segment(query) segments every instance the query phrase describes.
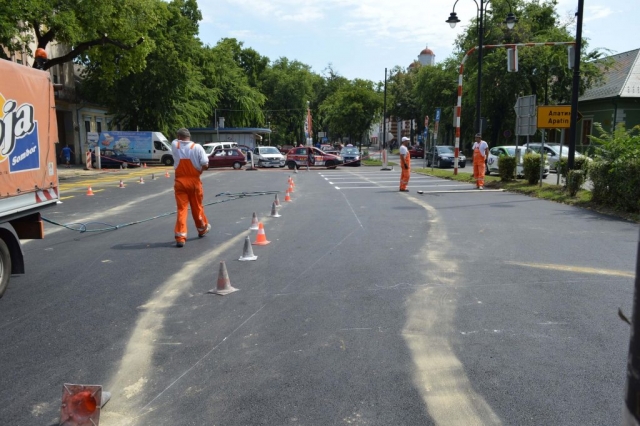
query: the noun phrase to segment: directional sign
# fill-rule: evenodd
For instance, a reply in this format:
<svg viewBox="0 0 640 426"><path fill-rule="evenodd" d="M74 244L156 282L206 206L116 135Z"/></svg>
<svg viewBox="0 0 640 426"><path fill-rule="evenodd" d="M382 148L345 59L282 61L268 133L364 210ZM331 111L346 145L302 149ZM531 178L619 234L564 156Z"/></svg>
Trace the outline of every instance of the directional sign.
<svg viewBox="0 0 640 426"><path fill-rule="evenodd" d="M537 127L542 129L561 128L570 128L571 118L571 105L556 105L554 106L539 106L537 116Z"/></svg>
<svg viewBox="0 0 640 426"><path fill-rule="evenodd" d="M436 110L435 121L438 122L440 121L441 112L441 108L437 108Z"/></svg>

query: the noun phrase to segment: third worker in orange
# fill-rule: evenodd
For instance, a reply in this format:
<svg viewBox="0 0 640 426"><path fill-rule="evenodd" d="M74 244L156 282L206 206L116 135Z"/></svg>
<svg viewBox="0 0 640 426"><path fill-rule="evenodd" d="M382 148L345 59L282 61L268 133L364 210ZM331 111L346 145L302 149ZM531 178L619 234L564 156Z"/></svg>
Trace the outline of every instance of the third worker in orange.
<svg viewBox="0 0 640 426"><path fill-rule="evenodd" d="M400 162L401 170L400 185L399 192L410 192L407 188L409 182L410 176L410 155L407 146L410 140L408 137L402 137L401 143L402 143L399 149Z"/></svg>
<svg viewBox="0 0 640 426"><path fill-rule="evenodd" d="M479 132L475 136L475 141L472 147L473 155L473 175L476 181L476 188L482 190L484 189L484 181L486 166L485 162L487 158L489 149L488 145L486 141L482 140L482 136Z"/></svg>

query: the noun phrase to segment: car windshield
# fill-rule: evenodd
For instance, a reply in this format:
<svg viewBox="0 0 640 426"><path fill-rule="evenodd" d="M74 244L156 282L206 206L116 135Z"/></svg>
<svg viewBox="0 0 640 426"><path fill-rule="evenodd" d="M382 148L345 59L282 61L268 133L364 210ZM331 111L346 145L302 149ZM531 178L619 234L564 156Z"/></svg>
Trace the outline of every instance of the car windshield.
<svg viewBox="0 0 640 426"><path fill-rule="evenodd" d="M259 150L260 154L280 154L280 152L277 148L273 147L260 147Z"/></svg>
<svg viewBox="0 0 640 426"><path fill-rule="evenodd" d="M439 146L438 148L437 146L438 152L439 154L454 153L453 147L449 146Z"/></svg>
<svg viewBox="0 0 640 426"><path fill-rule="evenodd" d="M203 147L205 151L205 152L207 155L211 154L214 150L215 146L205 146Z"/></svg>
<svg viewBox="0 0 640 426"><path fill-rule="evenodd" d="M343 148L341 152L342 155L357 155L359 152L357 148Z"/></svg>

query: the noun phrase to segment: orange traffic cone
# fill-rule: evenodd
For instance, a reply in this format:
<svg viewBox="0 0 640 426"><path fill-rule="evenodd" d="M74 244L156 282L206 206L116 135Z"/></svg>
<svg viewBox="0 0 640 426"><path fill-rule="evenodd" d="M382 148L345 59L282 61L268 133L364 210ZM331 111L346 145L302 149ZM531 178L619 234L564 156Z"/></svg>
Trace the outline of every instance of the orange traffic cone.
<svg viewBox="0 0 640 426"><path fill-rule="evenodd" d="M209 290L208 293L213 294L221 295L223 296L239 290L231 286L230 281L226 267L225 261L220 261L220 265L219 272L216 289Z"/></svg>
<svg viewBox="0 0 640 426"><path fill-rule="evenodd" d="M259 228L259 222L258 220L257 215L254 211L252 218L251 224L249 229L252 230L258 230Z"/></svg>
<svg viewBox="0 0 640 426"><path fill-rule="evenodd" d="M94 194L91 187L89 185L86 195L89 196L93 196Z"/></svg>
<svg viewBox="0 0 640 426"><path fill-rule="evenodd" d="M147 168L147 167L146 163L143 163L143 168Z"/></svg>
<svg viewBox="0 0 640 426"><path fill-rule="evenodd" d="M291 202L292 200L290 196L290 192L287 190L285 194L285 198L284 201L287 202Z"/></svg>
<svg viewBox="0 0 640 426"><path fill-rule="evenodd" d="M288 192L291 193L295 192L294 191L293 185L290 183L288 188Z"/></svg>
<svg viewBox="0 0 640 426"><path fill-rule="evenodd" d="M280 202L279 201L278 195L276 194L275 193L275 198L274 202L277 208L280 208L281 206Z"/></svg>
<svg viewBox="0 0 640 426"><path fill-rule="evenodd" d="M141 176L139 180L140 185L141 184L144 184L145 183L143 177Z"/></svg>
<svg viewBox="0 0 640 426"><path fill-rule="evenodd" d="M275 202L273 202L271 212L271 217L275 217L277 218L282 216L277 212L277 207Z"/></svg>
<svg viewBox="0 0 640 426"><path fill-rule="evenodd" d="M243 252L242 256L239 259L239 261L252 261L257 259L257 257L253 252L251 245L250 237L248 236L247 236L244 243Z"/></svg>
<svg viewBox="0 0 640 426"><path fill-rule="evenodd" d="M254 241L253 245L266 245L270 243L270 241L267 241L266 236L262 222L259 222L259 227L255 242Z"/></svg>
<svg viewBox="0 0 640 426"><path fill-rule="evenodd" d="M165 173L165 177L167 178L171 177L170 176L168 169Z"/></svg>
<svg viewBox="0 0 640 426"><path fill-rule="evenodd" d="M125 186L123 182L123 180L120 180L119 184L119 188L125 188Z"/></svg>

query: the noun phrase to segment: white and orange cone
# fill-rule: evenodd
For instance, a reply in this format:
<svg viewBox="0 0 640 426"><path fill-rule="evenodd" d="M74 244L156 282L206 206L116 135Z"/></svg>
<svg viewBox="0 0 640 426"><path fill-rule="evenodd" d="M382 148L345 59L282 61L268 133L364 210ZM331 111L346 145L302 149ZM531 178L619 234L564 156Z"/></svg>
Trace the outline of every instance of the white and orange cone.
<svg viewBox="0 0 640 426"><path fill-rule="evenodd" d="M254 245L266 245L270 243L271 242L266 239L266 234L264 230L264 227L262 223L263 222L259 222L259 227L256 239L253 244Z"/></svg>
<svg viewBox="0 0 640 426"><path fill-rule="evenodd" d="M287 191L290 193L293 193L294 191L294 189L292 183L290 183Z"/></svg>
<svg viewBox="0 0 640 426"><path fill-rule="evenodd" d="M123 182L123 180L120 180L119 184L119 188L125 188L125 186Z"/></svg>
<svg viewBox="0 0 640 426"><path fill-rule="evenodd" d="M287 190L285 194L285 198L284 201L287 202L291 202L292 200L290 196L290 194L288 190Z"/></svg>
<svg viewBox="0 0 640 426"><path fill-rule="evenodd" d="M141 176L139 180L140 185L141 184L144 184L145 183L143 177Z"/></svg>
<svg viewBox="0 0 640 426"><path fill-rule="evenodd" d="M258 230L259 228L259 222L257 216L257 215L254 211L253 214L251 224L249 229L252 230Z"/></svg>
<svg viewBox="0 0 640 426"><path fill-rule="evenodd" d="M251 244L250 238L248 235L245 239L242 256L239 259L239 261L252 261L257 259L257 257L253 252Z"/></svg>
<svg viewBox="0 0 640 426"><path fill-rule="evenodd" d="M277 212L277 206L275 202L273 202L271 212L270 217L274 217L277 218L282 216Z"/></svg>
<svg viewBox="0 0 640 426"><path fill-rule="evenodd" d="M168 169L165 173L165 177L167 178L171 177L170 176Z"/></svg>
<svg viewBox="0 0 640 426"><path fill-rule="evenodd" d="M91 187L89 185L86 195L89 196L94 196L94 194Z"/></svg>
<svg viewBox="0 0 640 426"><path fill-rule="evenodd" d="M220 261L220 265L219 272L216 289L209 290L208 293L213 294L221 295L223 296L239 290L231 286L230 281L226 267L225 261Z"/></svg>

